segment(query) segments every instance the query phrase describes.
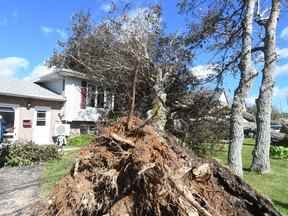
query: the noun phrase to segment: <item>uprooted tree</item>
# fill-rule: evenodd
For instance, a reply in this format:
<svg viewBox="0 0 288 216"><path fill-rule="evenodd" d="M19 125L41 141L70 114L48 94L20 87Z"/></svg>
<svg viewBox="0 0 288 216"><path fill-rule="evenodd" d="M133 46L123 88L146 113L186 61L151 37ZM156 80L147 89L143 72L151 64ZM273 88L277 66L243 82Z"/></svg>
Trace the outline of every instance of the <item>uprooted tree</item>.
<svg viewBox="0 0 288 216"><path fill-rule="evenodd" d="M120 120L109 127L103 129L100 137L87 148L82 150L78 159L70 173L59 182L51 195L49 205L41 209L31 207L30 212L36 211L34 215L61 215L65 216L72 215L86 216L99 215L113 216L132 215L138 216L153 215L158 216L162 215L169 216L211 216L234 215L245 216L260 215L281 216L273 207L271 202L257 193L239 177L233 174L226 168L220 166L216 161L212 162L197 158L175 144L172 138L159 135L151 126L147 125L141 128L138 127L144 122L134 117L132 119L133 128L140 128L136 131L125 131L127 117Z"/></svg>
<svg viewBox="0 0 288 216"><path fill-rule="evenodd" d="M98 80L113 89L115 93L130 92L125 96L130 97L130 115L121 119L110 126L102 129L94 143L82 150L69 175L63 178L53 191L48 207L44 209L43 215L104 215L110 216L129 215L185 215L196 216L203 215L207 216L218 215L267 215L278 216L279 214L273 207L272 203L260 195L238 177L217 163L198 158L184 149L178 146L174 136L161 133L141 120L133 116L133 103L137 106L137 95L141 94L141 90L145 90L145 97L152 88L152 98L159 99L148 108L153 107L151 114L152 118L161 109L166 109L156 104L166 105L165 98L171 103L177 97L171 93L186 95L191 90L195 80L187 71L184 62L190 61L191 56L181 37L163 37L157 39L157 45L155 50L154 38L143 43L150 46L144 46L137 35L131 35L123 29L128 28L127 17L122 17L120 23L114 19L96 26L91 25L88 16L79 16L77 20L72 36L68 42L63 44L63 50L55 54L50 61L50 65L56 65L82 71L91 79ZM199 115L188 102L186 111L185 103L181 102L181 113L183 119L188 110L189 116ZM195 106L208 106L208 101L212 98L200 95ZM198 119L209 123L212 117L204 114ZM211 114L218 109L208 109ZM130 126L132 130L127 130L127 121ZM200 109L199 112L206 112L207 109ZM207 22L213 21L214 14ZM216 105L211 100L212 108ZM159 35L152 33L153 38ZM199 39L195 38L194 43Z"/></svg>

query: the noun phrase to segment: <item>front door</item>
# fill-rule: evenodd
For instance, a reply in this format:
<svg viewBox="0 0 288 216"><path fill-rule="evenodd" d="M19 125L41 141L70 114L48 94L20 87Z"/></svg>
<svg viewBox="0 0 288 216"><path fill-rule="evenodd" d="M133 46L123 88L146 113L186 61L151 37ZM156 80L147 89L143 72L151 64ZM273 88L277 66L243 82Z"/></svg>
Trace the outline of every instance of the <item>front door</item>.
<svg viewBox="0 0 288 216"><path fill-rule="evenodd" d="M40 108L35 108L34 114L33 129L33 142L37 144L49 144L51 143L50 138L50 124L51 116L50 111L48 107L42 107Z"/></svg>

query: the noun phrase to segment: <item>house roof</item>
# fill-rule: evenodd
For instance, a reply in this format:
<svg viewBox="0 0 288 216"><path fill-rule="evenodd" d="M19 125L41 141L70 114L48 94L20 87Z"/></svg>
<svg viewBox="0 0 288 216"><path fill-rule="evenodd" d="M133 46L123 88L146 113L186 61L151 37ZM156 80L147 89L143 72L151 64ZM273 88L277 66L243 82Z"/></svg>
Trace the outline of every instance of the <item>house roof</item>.
<svg viewBox="0 0 288 216"><path fill-rule="evenodd" d="M69 69L61 68L53 68L50 73L47 74L42 76L35 80L34 81L35 83L39 83L51 80L58 79L61 77L72 77L81 79L85 79L89 80L88 79L86 75L80 72Z"/></svg>
<svg viewBox="0 0 288 216"><path fill-rule="evenodd" d="M46 100L51 101L65 101L65 98L62 96L48 90L30 81L22 80L6 80L0 79L0 95L9 96L38 99Z"/></svg>

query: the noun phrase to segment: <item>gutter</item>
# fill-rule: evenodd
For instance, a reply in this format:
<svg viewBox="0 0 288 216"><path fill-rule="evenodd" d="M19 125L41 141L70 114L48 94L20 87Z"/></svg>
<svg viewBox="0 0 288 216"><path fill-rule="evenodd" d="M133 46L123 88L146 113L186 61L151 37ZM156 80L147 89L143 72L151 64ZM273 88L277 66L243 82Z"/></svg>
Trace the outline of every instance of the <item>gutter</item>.
<svg viewBox="0 0 288 216"><path fill-rule="evenodd" d="M43 97L39 97L28 95L20 95L9 93L0 93L0 95L5 96L9 96L23 98L36 99L48 101L64 102L67 100L65 98L61 99L63 98L51 98Z"/></svg>

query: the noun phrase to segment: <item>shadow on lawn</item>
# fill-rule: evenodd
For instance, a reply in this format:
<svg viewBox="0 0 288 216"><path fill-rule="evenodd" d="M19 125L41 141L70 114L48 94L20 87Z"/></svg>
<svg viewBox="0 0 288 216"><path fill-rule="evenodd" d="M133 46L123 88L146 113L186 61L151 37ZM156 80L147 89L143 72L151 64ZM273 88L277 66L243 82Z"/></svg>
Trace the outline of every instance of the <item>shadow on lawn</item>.
<svg viewBox="0 0 288 216"><path fill-rule="evenodd" d="M273 203L276 205L281 207L285 209L288 209L288 203L284 203L280 201L276 200L273 200Z"/></svg>
<svg viewBox="0 0 288 216"><path fill-rule="evenodd" d="M246 146L254 146L256 144L252 143L245 143L244 141L243 145Z"/></svg>

